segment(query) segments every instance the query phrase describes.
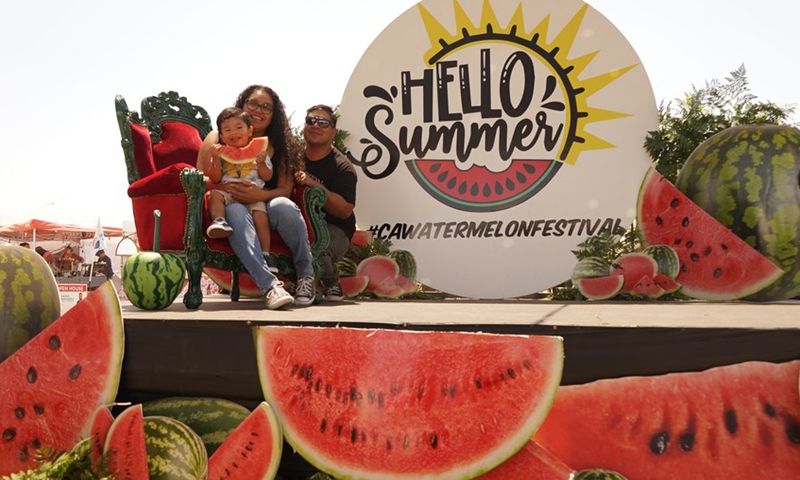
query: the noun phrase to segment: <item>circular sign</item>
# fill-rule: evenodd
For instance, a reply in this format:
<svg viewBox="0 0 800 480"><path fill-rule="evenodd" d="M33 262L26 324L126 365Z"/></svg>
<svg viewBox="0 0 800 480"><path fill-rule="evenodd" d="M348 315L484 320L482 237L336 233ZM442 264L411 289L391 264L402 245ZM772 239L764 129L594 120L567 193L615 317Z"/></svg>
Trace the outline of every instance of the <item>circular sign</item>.
<svg viewBox="0 0 800 480"><path fill-rule="evenodd" d="M582 240L606 230L626 229L633 223L639 186L651 162L643 146L647 132L657 128L657 109L651 86L639 58L619 31L595 10L580 0L539 1L483 0L466 1L434 0L420 2L397 18L368 48L351 76L342 101L339 127L347 132L348 155L359 173L356 213L359 227L392 242L392 248L409 250L417 260L419 282L448 293L472 298L501 298L521 296L545 290L567 280L576 261L572 252Z"/></svg>

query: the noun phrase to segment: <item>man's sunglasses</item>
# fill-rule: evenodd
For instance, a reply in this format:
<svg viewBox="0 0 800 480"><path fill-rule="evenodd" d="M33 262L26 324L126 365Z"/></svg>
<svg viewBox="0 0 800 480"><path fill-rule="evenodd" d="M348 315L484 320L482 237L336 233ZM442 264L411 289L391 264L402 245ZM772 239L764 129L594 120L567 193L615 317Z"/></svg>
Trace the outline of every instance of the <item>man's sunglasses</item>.
<svg viewBox="0 0 800 480"><path fill-rule="evenodd" d="M306 124L312 126L316 124L323 128L327 128L332 125L332 121L322 118L308 116L304 119Z"/></svg>

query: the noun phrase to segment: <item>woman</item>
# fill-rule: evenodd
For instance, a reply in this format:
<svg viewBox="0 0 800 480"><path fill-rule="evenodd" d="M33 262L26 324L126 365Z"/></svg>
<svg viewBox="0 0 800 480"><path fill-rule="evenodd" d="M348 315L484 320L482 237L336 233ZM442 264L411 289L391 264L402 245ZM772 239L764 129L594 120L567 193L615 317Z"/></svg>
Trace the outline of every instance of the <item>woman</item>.
<svg viewBox="0 0 800 480"><path fill-rule="evenodd" d="M270 310L293 304L306 306L313 302L315 293L312 260L306 225L298 206L289 199L294 185L294 173L299 170L302 157L302 148L293 135L281 100L271 88L261 85L251 85L240 93L234 105L250 114L254 137L265 136L269 137L268 153L271 159L275 173L262 189L252 184L242 183L218 185L214 187L229 192L237 202L226 207L227 221L234 230L228 241L258 287L266 292L266 305ZM245 205L259 201L266 202L270 227L278 232L291 251L297 275L294 298L284 291L282 283L270 272L261 251L252 218ZM198 154L197 169L207 171L212 147L219 142L218 131L212 131L206 137Z"/></svg>

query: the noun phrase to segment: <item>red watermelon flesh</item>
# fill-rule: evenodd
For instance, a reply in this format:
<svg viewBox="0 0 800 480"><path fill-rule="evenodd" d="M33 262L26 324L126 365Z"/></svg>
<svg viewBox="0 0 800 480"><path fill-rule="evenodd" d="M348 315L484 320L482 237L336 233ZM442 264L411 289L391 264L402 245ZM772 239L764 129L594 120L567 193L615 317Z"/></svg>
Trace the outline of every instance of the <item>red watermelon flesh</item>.
<svg viewBox="0 0 800 480"><path fill-rule="evenodd" d="M397 277L391 278L387 277L374 289L374 293L379 297L386 298L398 298L404 295L416 291L416 283L412 280L402 275L398 275Z"/></svg>
<svg viewBox="0 0 800 480"><path fill-rule="evenodd" d="M258 480L275 478L280 463L283 441L280 425L271 407L265 402L261 402L256 408L224 441L209 459L208 468L208 479Z"/></svg>
<svg viewBox="0 0 800 480"><path fill-rule="evenodd" d="M609 276L576 279L573 282L583 296L589 299L598 300L602 300L612 298L620 292L624 283L624 277L621 275L613 275Z"/></svg>
<svg viewBox="0 0 800 480"><path fill-rule="evenodd" d="M369 277L365 275L357 275L349 277L340 277L340 283L343 293L347 297L354 297L361 293L366 289L369 282Z"/></svg>
<svg viewBox="0 0 800 480"><path fill-rule="evenodd" d="M148 460L146 446L142 404L137 404L126 409L114 420L108 433L104 447L104 451L108 459L108 472L113 475L115 480L149 480Z"/></svg>
<svg viewBox="0 0 800 480"><path fill-rule="evenodd" d="M90 434L92 441L92 445L90 455L93 462L99 461L103 454L104 445L110 428L114 420L114 418L109 408L102 406L96 410L91 423Z"/></svg>
<svg viewBox="0 0 800 480"><path fill-rule="evenodd" d="M261 384L266 399L275 409L288 442L312 464L338 478L369 479L469 478L495 467L525 445L546 414L560 380L563 363L562 338L449 332L424 332L333 328L257 326L256 346Z"/></svg>
<svg viewBox="0 0 800 480"><path fill-rule="evenodd" d="M639 194L638 205L638 221L645 243L649 245L669 245L677 252L681 265L680 272L676 280L682 285L682 293L694 298L723 301L742 298L757 292L770 285L782 275L783 271L689 199L659 173L652 168L645 177Z"/></svg>
<svg viewBox="0 0 800 480"><path fill-rule="evenodd" d="M476 478L482 480L568 480L572 478L573 470L561 460L536 442L531 440L519 451L515 455L487 473Z"/></svg>
<svg viewBox="0 0 800 480"><path fill-rule="evenodd" d="M269 143L268 137L258 137L252 139L246 147L235 147L227 145L222 145L220 151L221 158L230 163L238 164L253 163L255 162L257 154L261 152L266 151Z"/></svg>
<svg viewBox="0 0 800 480"><path fill-rule="evenodd" d="M676 292L680 290L681 286L678 282L667 275L659 273L652 279L654 283L663 289L665 294L668 294Z"/></svg>
<svg viewBox="0 0 800 480"><path fill-rule="evenodd" d="M35 450L38 446L47 445L57 451L70 449L82 438L88 437L92 421L98 406L109 405L114 401L119 383L123 350L123 323L119 301L112 282L106 282L50 325L0 364L0 431L2 435L0 443L0 476L23 470L34 465Z"/></svg>
<svg viewBox="0 0 800 480"><path fill-rule="evenodd" d="M654 277L658 272L658 263L650 256L643 253L629 253L621 256L614 261L611 266L610 275L623 275L624 281L621 291L625 293L630 293L633 288L643 276Z"/></svg>
<svg viewBox="0 0 800 480"><path fill-rule="evenodd" d="M394 279L400 274L399 266L394 260L386 256L380 255L376 255L362 260L358 265L356 271L356 275L365 275L369 277L369 281L367 286L366 291L371 292L375 291L382 282L386 279Z"/></svg>
<svg viewBox="0 0 800 480"><path fill-rule="evenodd" d="M650 377L630 377L597 381L583 385L560 387L553 407L541 428L535 434L534 439L575 469L604 468L617 471L631 480L766 480L797 478L800 471L800 394L797 389L800 360L781 364L748 362L691 373L679 373Z"/></svg>
<svg viewBox="0 0 800 480"><path fill-rule="evenodd" d="M665 290L658 285L649 275L645 275L639 279L639 280L632 288L629 293L636 295L647 297L655 300L665 294Z"/></svg>
<svg viewBox="0 0 800 480"><path fill-rule="evenodd" d="M206 266L202 270L211 280L221 288L231 292L232 286L232 273L229 271L222 270ZM262 297L264 293L255 283L250 275L245 273L239 273L239 291L242 296L255 297Z"/></svg>

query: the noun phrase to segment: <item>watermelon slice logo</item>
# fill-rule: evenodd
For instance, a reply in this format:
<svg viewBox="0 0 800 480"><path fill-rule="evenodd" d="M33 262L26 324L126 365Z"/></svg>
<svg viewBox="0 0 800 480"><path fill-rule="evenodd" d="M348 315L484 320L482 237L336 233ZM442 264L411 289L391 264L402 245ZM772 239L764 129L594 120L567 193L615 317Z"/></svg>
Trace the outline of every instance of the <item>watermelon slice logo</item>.
<svg viewBox="0 0 800 480"><path fill-rule="evenodd" d="M505 171L497 173L490 172L486 167L474 165L467 171L459 170L453 160L408 160L406 165L414 178L427 193L439 201L458 210L474 212L490 212L512 207L526 201L544 188L559 170L562 163L550 160L513 160Z"/></svg>
<svg viewBox="0 0 800 480"><path fill-rule="evenodd" d="M511 45L517 51L507 58L497 81L496 103L499 108L492 109L484 100L492 93L481 92L481 107L473 105L462 98L464 113L481 108L483 120L503 116L502 125L453 127L448 133L456 138L462 134L468 148L454 141L457 161L470 163L469 153L499 157L507 168L501 171L474 163L466 169L456 167L456 160L430 160L422 158L404 161L413 177L425 191L437 200L455 209L472 212L493 212L519 205L534 196L550 182L563 163L574 164L582 151L611 148L615 146L583 129L587 123L620 118L627 114L588 107L586 99L635 66L629 66L586 79L579 78L597 52L572 59L567 58L571 45L579 33L587 5L580 9L553 40L549 42L548 21L543 21L531 31L526 31L521 4L507 25L499 24L490 2L485 2L480 22L475 26L466 15L456 15L457 27L452 34L422 4L417 5L431 42L431 48L423 55L426 65L459 65L458 58L468 55L469 50L481 50L479 56L486 59L481 68L482 79L493 74L486 65L489 61L487 43ZM545 160L510 160L509 155L521 156L552 158ZM451 146L442 141L438 146L447 152ZM447 135L437 133L430 135L438 141ZM485 152L469 149L480 146Z"/></svg>

